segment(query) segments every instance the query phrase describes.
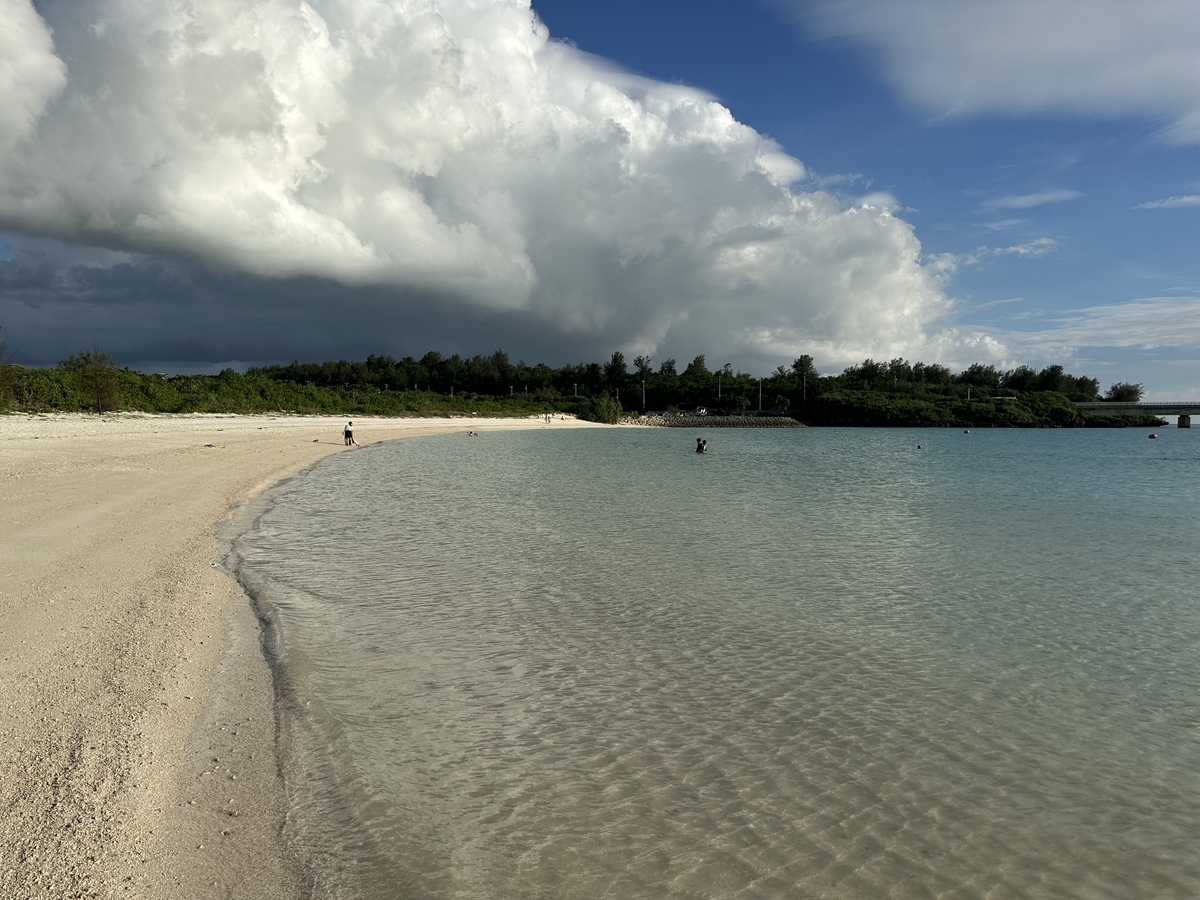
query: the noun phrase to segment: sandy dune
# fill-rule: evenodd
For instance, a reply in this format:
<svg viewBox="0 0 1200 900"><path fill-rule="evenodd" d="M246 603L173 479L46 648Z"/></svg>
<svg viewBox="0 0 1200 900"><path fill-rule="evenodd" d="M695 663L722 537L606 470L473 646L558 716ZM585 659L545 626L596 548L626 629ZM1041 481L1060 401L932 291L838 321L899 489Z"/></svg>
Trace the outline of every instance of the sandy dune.
<svg viewBox="0 0 1200 900"><path fill-rule="evenodd" d="M111 415L0 416L0 898L135 897L292 897L305 893L301 872L288 861L280 835L285 811L274 751L275 735L271 684L248 599L217 563L219 552L214 526L238 503L333 452L346 452L339 437L343 418ZM355 421L359 443L442 432L587 425L573 421L432 419L360 420Z"/></svg>

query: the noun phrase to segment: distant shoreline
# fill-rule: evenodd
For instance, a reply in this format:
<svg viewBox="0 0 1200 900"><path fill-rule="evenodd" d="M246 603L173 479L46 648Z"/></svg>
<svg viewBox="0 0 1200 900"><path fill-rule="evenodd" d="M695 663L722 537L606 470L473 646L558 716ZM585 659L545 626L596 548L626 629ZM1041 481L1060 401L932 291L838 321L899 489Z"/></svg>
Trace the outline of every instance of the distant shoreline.
<svg viewBox="0 0 1200 900"><path fill-rule="evenodd" d="M782 413L772 413L753 416L697 415L646 415L622 417L617 424L641 427L702 428L787 428L830 427L941 428L967 427L972 428L1154 428L1169 425L1166 421L1155 416L1115 416L1088 418L1066 424L1042 423L1014 423L960 419L935 423L923 421L877 421L869 419L857 422L851 417L836 421L802 421L799 414L789 410Z"/></svg>

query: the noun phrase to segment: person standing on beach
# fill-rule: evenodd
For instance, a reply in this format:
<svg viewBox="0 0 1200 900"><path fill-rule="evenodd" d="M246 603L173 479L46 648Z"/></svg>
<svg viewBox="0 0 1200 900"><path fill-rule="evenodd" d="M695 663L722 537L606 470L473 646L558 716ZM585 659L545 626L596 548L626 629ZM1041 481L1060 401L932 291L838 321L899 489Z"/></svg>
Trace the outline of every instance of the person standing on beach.
<svg viewBox="0 0 1200 900"><path fill-rule="evenodd" d="M353 421L348 421L343 434L345 446L359 446L353 436Z"/></svg>

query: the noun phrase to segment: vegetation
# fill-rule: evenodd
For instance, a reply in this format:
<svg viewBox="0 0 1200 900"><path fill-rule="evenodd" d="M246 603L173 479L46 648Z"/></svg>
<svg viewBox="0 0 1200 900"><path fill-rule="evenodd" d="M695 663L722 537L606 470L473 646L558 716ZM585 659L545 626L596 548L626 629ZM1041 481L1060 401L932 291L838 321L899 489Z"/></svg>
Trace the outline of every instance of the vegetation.
<svg viewBox="0 0 1200 900"><path fill-rule="evenodd" d="M110 355L97 349L81 351L59 362L59 367L72 375L79 389L94 406L95 410L100 413L120 408L122 404L122 393L118 370Z"/></svg>
<svg viewBox="0 0 1200 900"><path fill-rule="evenodd" d="M7 343L1 334L0 335L0 408L11 405L16 400L16 386L17 368L14 364L8 349ZM1 333L4 327L0 325Z"/></svg>
<svg viewBox="0 0 1200 900"><path fill-rule="evenodd" d="M1139 402L1144 394L1144 385L1125 382L1119 382L1112 385L1106 393L1104 399L1105 401L1126 402Z"/></svg>
<svg viewBox="0 0 1200 900"><path fill-rule="evenodd" d="M118 369L107 354L94 350L73 354L51 370L10 367L11 381L7 394L0 394L0 405L27 411L108 411L119 408L162 413L287 413L403 416L451 414L512 415L564 412L594 421L616 422L621 415L648 410L706 410L711 414L789 414L811 424L877 425L1058 426L1083 424L1072 403L1100 399L1096 379L1071 375L1055 364L1038 371L1024 366L1005 371L977 363L956 374L945 366L895 359L885 363L868 359L837 374L821 375L807 354L761 379L727 365L714 371L701 354L679 369L676 359L664 359L656 368L647 356L636 357L630 365L619 351L606 362L553 367L514 362L503 351L467 358L430 352L419 359L375 356L356 362L292 363L210 375L165 376ZM1122 399L1142 386L1121 383L1111 386L1107 399Z"/></svg>

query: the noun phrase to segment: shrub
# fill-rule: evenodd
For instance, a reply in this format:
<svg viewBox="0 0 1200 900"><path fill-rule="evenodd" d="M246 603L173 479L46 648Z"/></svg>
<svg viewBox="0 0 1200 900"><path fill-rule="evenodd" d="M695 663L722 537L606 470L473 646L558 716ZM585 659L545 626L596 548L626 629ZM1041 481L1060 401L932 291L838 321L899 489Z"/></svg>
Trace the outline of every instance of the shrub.
<svg viewBox="0 0 1200 900"><path fill-rule="evenodd" d="M15 400L16 367L8 350L7 343L0 334L0 405L7 405ZM0 326L1 331L4 326Z"/></svg>
<svg viewBox="0 0 1200 900"><path fill-rule="evenodd" d="M1136 383L1119 382L1113 384L1106 393L1104 399L1108 401L1119 402L1137 402L1141 400L1144 394L1144 388L1142 384Z"/></svg>
<svg viewBox="0 0 1200 900"><path fill-rule="evenodd" d="M80 351L59 362L59 367L73 374L81 390L95 406L98 412L120 408L121 402L121 391L117 367L109 354L94 349Z"/></svg>

